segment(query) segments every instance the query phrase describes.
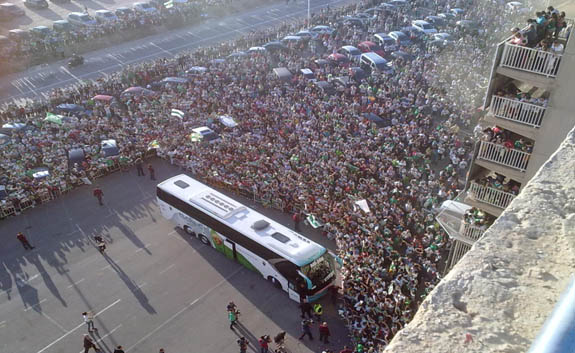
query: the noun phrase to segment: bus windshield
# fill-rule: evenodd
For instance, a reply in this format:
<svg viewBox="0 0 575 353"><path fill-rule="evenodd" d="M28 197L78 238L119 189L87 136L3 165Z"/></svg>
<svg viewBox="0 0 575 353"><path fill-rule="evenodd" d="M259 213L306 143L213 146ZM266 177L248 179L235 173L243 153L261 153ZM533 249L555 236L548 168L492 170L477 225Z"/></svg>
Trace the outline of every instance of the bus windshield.
<svg viewBox="0 0 575 353"><path fill-rule="evenodd" d="M325 283L332 281L335 274L334 263L332 258L330 254L326 252L320 257L315 260L309 264L302 267L302 273L312 282L313 286L322 288Z"/></svg>

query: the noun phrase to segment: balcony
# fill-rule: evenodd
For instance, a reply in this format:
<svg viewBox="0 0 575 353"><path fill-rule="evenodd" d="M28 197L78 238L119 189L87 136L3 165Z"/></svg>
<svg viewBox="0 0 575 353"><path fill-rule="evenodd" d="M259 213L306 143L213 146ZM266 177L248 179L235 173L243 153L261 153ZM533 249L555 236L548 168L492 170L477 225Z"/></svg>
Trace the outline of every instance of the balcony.
<svg viewBox="0 0 575 353"><path fill-rule="evenodd" d="M483 234L486 231L487 227L481 227L477 226L467 223L462 223L462 230L461 234L472 241L471 245L472 244L480 238Z"/></svg>
<svg viewBox="0 0 575 353"><path fill-rule="evenodd" d="M511 148L508 148L502 145L491 142L481 141L479 151L477 157L478 160L484 160L499 165L517 170L523 173L526 169L531 154L526 152ZM522 176L517 177L512 173L506 173L505 169L494 168L486 164L485 168L496 171L501 174L506 175L520 181L522 180Z"/></svg>
<svg viewBox="0 0 575 353"><path fill-rule="evenodd" d="M527 72L533 74L544 76L548 78L555 78L558 71L562 55L521 46L516 45L506 42L504 44L503 51L499 67L514 69Z"/></svg>
<svg viewBox="0 0 575 353"><path fill-rule="evenodd" d="M471 181L468 193L468 197L473 200L487 204L501 209L501 211L507 207L515 197L515 195L510 193L506 192L490 187L481 185ZM486 209L488 212L490 211Z"/></svg>
<svg viewBox="0 0 575 353"><path fill-rule="evenodd" d="M546 111L546 107L498 96L493 96L490 107L490 111L496 118L504 119L537 128L541 126L543 117Z"/></svg>

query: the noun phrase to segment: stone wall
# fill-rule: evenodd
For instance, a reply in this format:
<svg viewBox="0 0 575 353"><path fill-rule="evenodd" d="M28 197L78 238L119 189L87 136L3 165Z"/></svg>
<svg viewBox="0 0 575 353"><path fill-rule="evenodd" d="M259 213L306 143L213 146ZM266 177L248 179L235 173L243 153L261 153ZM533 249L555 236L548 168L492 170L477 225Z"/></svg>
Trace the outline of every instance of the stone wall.
<svg viewBox="0 0 575 353"><path fill-rule="evenodd" d="M560 147L544 165L518 196L485 234L430 294L422 304L414 318L392 341L384 352L411 353L471 352L526 352L568 284L570 277L575 271L575 130L572 130Z"/></svg>

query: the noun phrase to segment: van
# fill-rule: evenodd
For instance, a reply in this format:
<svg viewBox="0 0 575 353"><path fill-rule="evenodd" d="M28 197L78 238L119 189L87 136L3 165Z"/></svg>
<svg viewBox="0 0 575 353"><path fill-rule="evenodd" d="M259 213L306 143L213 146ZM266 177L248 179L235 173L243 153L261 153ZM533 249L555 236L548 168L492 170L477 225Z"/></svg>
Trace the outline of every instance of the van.
<svg viewBox="0 0 575 353"><path fill-rule="evenodd" d="M197 136L201 136L201 141L207 143L211 143L209 144L215 143L221 140L220 136L215 132L211 129L205 126L201 127L200 127L192 129L193 134L196 134Z"/></svg>
<svg viewBox="0 0 575 353"><path fill-rule="evenodd" d="M384 58L377 54L372 52L367 53L362 53L360 60L360 67L364 70L372 73L376 72L391 73L393 70L388 66L388 62Z"/></svg>
<svg viewBox="0 0 575 353"><path fill-rule="evenodd" d="M384 51L393 51L397 50L398 46L395 39L386 34L382 33L377 33L379 34L374 34L374 38L379 47L383 48Z"/></svg>
<svg viewBox="0 0 575 353"><path fill-rule="evenodd" d="M355 62L359 61L361 55L361 51L357 48L353 46L349 45L345 45L347 46L342 46L338 51L338 53L345 55L350 60Z"/></svg>

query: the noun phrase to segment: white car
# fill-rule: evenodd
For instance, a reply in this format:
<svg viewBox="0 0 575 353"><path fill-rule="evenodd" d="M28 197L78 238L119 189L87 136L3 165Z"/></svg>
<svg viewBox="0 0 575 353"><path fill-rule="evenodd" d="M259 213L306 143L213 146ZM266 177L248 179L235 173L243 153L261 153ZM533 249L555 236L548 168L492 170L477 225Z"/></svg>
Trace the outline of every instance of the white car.
<svg viewBox="0 0 575 353"><path fill-rule="evenodd" d="M136 12L142 13L146 13L150 14L155 13L158 11L154 6L149 3L143 2L138 2L133 4L133 7Z"/></svg>
<svg viewBox="0 0 575 353"><path fill-rule="evenodd" d="M86 13L76 12L71 12L67 17L68 22L72 24L73 25L81 27L93 27L98 25L97 21Z"/></svg>
<svg viewBox="0 0 575 353"><path fill-rule="evenodd" d="M412 21L412 26L417 29L417 30L426 34L432 34L437 33L437 29L434 28L429 22L422 20L416 20Z"/></svg>
<svg viewBox="0 0 575 353"><path fill-rule="evenodd" d="M520 2L516 1L512 1L507 3L505 7L507 12L514 13L528 13L532 11Z"/></svg>
<svg viewBox="0 0 575 353"><path fill-rule="evenodd" d="M330 34L334 32L335 30L332 28L328 26L323 25L319 25L310 29L309 31L316 34Z"/></svg>
<svg viewBox="0 0 575 353"><path fill-rule="evenodd" d="M200 127L192 129L192 135L196 135L194 137L206 143L212 144L217 142L221 140L221 137L211 129L205 126L201 127Z"/></svg>
<svg viewBox="0 0 575 353"><path fill-rule="evenodd" d="M118 17L115 14L108 10L96 10L94 16L95 18L98 22L103 23L112 23L118 21Z"/></svg>

